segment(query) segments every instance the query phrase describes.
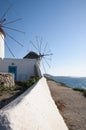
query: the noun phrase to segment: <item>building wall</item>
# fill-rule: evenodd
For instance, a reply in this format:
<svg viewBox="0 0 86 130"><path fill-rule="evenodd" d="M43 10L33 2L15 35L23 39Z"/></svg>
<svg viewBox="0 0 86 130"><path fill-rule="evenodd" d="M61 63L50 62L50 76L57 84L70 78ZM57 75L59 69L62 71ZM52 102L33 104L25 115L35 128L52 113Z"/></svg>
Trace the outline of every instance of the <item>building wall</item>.
<svg viewBox="0 0 86 130"><path fill-rule="evenodd" d="M0 31L0 58L4 58L4 36Z"/></svg>
<svg viewBox="0 0 86 130"><path fill-rule="evenodd" d="M41 78L38 83L34 85L30 88L24 93L19 97L7 106L5 108L1 109L0 114L0 130L68 130L68 129L62 117L51 96L47 83L45 78Z"/></svg>
<svg viewBox="0 0 86 130"><path fill-rule="evenodd" d="M13 66L17 68L16 76L16 80L19 81L23 80L27 80L32 76L34 76L34 65L36 65L37 64L36 59L15 59L3 58L5 59L0 59L0 72L8 73L9 71L9 66ZM39 75L41 75L40 72L39 70Z"/></svg>

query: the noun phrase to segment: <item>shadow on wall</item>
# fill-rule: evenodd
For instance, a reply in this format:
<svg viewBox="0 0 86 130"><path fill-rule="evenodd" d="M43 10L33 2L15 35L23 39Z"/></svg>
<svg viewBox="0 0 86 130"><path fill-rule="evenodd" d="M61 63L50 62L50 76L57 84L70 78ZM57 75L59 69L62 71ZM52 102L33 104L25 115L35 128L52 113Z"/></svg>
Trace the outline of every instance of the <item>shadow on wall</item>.
<svg viewBox="0 0 86 130"><path fill-rule="evenodd" d="M11 130L13 129L11 129L9 124L10 124L6 116L2 113L1 115L0 113L0 130L8 130L6 129ZM2 125L3 123L3 127ZM2 119L3 119L3 120L2 121Z"/></svg>

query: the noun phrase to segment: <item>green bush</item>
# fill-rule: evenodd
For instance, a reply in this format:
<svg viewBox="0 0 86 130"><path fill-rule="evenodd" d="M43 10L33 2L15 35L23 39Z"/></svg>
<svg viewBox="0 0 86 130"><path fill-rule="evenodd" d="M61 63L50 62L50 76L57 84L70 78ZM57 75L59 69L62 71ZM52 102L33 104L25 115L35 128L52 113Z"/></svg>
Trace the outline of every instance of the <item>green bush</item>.
<svg viewBox="0 0 86 130"><path fill-rule="evenodd" d="M84 89L83 94L86 98L86 90L85 91Z"/></svg>
<svg viewBox="0 0 86 130"><path fill-rule="evenodd" d="M10 86L5 86L3 82L0 82L0 91L8 91L12 90L12 87Z"/></svg>
<svg viewBox="0 0 86 130"><path fill-rule="evenodd" d="M84 90L85 89L77 88L73 88L73 90L83 92Z"/></svg>
<svg viewBox="0 0 86 130"><path fill-rule="evenodd" d="M11 87L5 86L3 86L2 90L5 91L10 91L11 89Z"/></svg>
<svg viewBox="0 0 86 130"><path fill-rule="evenodd" d="M21 81L23 82L20 81L16 83L18 86L22 86L18 88L24 91L34 84L36 82L39 80L39 77L32 77L27 81Z"/></svg>
<svg viewBox="0 0 86 130"><path fill-rule="evenodd" d="M73 90L83 92L83 94L86 98L86 90L79 88L73 88Z"/></svg>
<svg viewBox="0 0 86 130"><path fill-rule="evenodd" d="M39 77L31 77L33 78L29 78L31 79L27 81L29 86L33 85L33 84L39 80Z"/></svg>

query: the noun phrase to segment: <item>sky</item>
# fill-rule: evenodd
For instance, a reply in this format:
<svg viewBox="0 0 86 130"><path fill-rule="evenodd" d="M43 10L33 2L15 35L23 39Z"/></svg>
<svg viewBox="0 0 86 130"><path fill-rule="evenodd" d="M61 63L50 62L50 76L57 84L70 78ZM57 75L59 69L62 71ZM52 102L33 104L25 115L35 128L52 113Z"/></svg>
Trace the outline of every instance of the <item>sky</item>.
<svg viewBox="0 0 86 130"><path fill-rule="evenodd" d="M1 18L4 12L11 6L5 17L6 18L6 22L12 21L21 18L23 19L5 26L7 26L11 28L15 28L24 32L26 32L24 34L16 31L7 29L5 28L6 33L10 34L13 37L18 41L24 45L24 47L22 47L12 40L11 40L7 35L5 40L14 54L16 59L17 58L23 58L28 52L33 50L37 52L37 50L31 45L30 41L32 41L36 44L35 37L38 36L40 40L42 38L43 40L41 52L45 48L47 41L48 43L46 51L50 50L53 54L51 58L52 59L48 61L49 66L42 61L44 65L47 73L58 76L73 76L86 77L86 0L0 0L0 16ZM8 58L12 58L12 56L6 46L5 47L5 57Z"/></svg>

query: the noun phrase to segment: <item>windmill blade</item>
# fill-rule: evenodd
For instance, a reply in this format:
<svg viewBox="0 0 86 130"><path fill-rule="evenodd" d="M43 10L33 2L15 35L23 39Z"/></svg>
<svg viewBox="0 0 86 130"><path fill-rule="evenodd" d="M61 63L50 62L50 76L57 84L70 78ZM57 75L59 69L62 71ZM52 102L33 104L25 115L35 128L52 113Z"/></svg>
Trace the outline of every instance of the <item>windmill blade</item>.
<svg viewBox="0 0 86 130"><path fill-rule="evenodd" d="M38 50L39 55L40 54L40 50L39 43L38 36L36 36L36 41L37 47L36 47Z"/></svg>
<svg viewBox="0 0 86 130"><path fill-rule="evenodd" d="M44 62L42 60L42 64L45 74L46 72L46 68L45 70Z"/></svg>
<svg viewBox="0 0 86 130"><path fill-rule="evenodd" d="M7 29L19 32L24 34L26 33L22 31L14 28L9 27L2 25L3 28L7 28Z"/></svg>
<svg viewBox="0 0 86 130"><path fill-rule="evenodd" d="M12 5L11 4L2 16L0 20L2 23L3 21L3 20L7 14L10 9L11 9Z"/></svg>
<svg viewBox="0 0 86 130"><path fill-rule="evenodd" d="M42 41L42 37L40 40L38 37L39 36L36 36L36 42L39 54L40 56L41 52Z"/></svg>
<svg viewBox="0 0 86 130"><path fill-rule="evenodd" d="M36 47L32 41L30 41L30 42L37 51L38 51L40 50Z"/></svg>
<svg viewBox="0 0 86 130"><path fill-rule="evenodd" d="M9 46L7 44L5 40L5 44L7 47L12 56L15 57Z"/></svg>
<svg viewBox="0 0 86 130"><path fill-rule="evenodd" d="M23 44L22 44L16 40L16 39L6 32L7 35L13 40L21 46L24 47Z"/></svg>
<svg viewBox="0 0 86 130"><path fill-rule="evenodd" d="M46 59L50 61L51 61L51 58L50 58L46 56Z"/></svg>
<svg viewBox="0 0 86 130"><path fill-rule="evenodd" d="M12 56L15 57L9 46L8 46L6 41L5 40L5 44ZM4 41L4 38L2 36L1 34L1 36Z"/></svg>
<svg viewBox="0 0 86 130"><path fill-rule="evenodd" d="M48 42L47 42L44 48L43 52L45 52L46 48L47 48Z"/></svg>
<svg viewBox="0 0 86 130"><path fill-rule="evenodd" d="M50 66L45 57L43 57L44 60L49 67L50 69Z"/></svg>
<svg viewBox="0 0 86 130"><path fill-rule="evenodd" d="M40 54L41 52L43 40L41 37L40 42L40 46L39 50L40 48Z"/></svg>
<svg viewBox="0 0 86 130"><path fill-rule="evenodd" d="M15 20L2 24L4 25L11 24L18 21L23 20L20 18Z"/></svg>
<svg viewBox="0 0 86 130"><path fill-rule="evenodd" d="M50 53L48 54L44 54L44 56L49 56L54 54Z"/></svg>
<svg viewBox="0 0 86 130"><path fill-rule="evenodd" d="M52 51L49 50L45 51L45 53L52 53L50 52Z"/></svg>

